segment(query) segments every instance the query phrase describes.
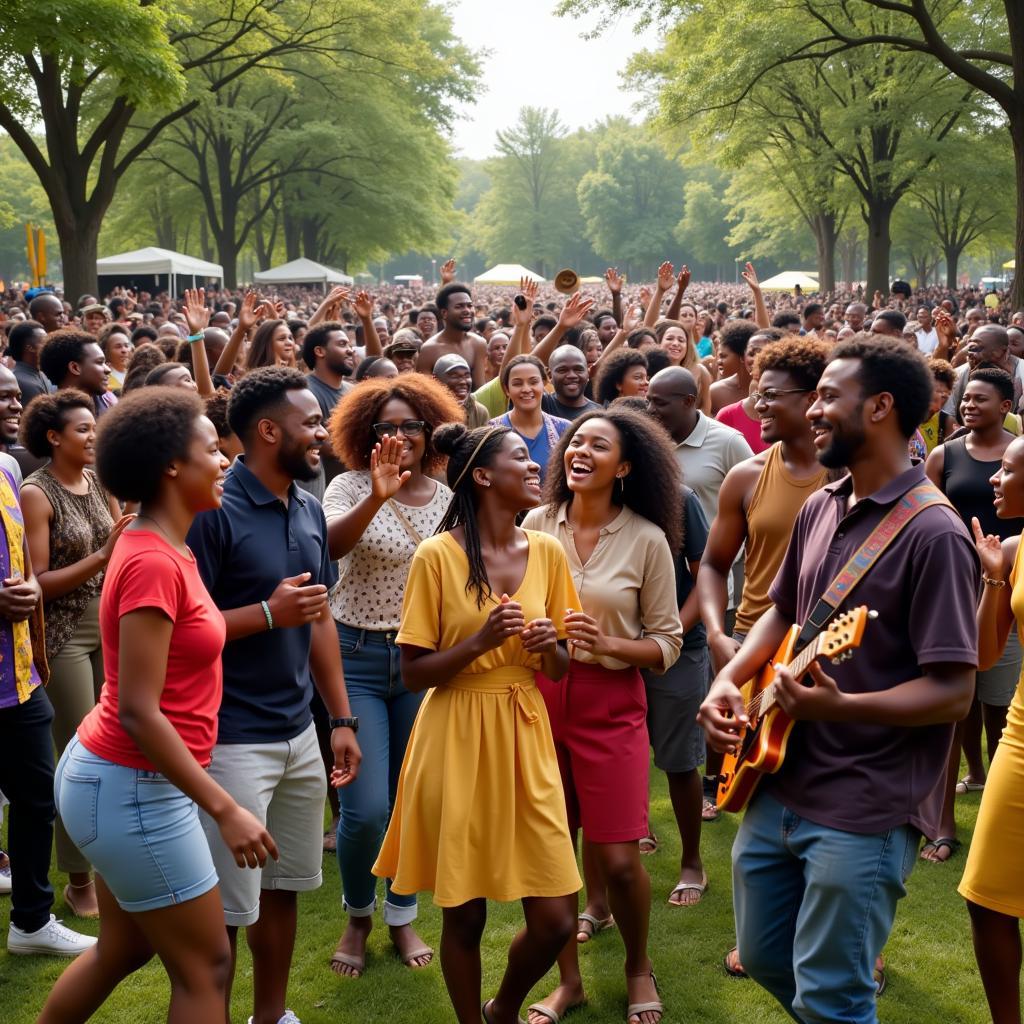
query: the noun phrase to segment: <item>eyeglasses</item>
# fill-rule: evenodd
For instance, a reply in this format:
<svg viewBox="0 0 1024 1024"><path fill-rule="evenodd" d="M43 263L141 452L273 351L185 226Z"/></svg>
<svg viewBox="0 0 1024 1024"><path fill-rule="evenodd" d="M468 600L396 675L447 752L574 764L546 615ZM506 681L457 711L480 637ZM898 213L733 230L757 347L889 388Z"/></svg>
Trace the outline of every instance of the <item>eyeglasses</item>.
<svg viewBox="0 0 1024 1024"><path fill-rule="evenodd" d="M373 423L373 430L378 438L397 435L399 431L406 437L415 437L421 435L424 431L426 424L424 420L407 420L398 425L391 423Z"/></svg>
<svg viewBox="0 0 1024 1024"><path fill-rule="evenodd" d="M790 389L768 389L763 392L752 392L750 396L756 404L762 401L767 404L772 404L776 402L782 394L809 393L815 389L805 388L792 388Z"/></svg>

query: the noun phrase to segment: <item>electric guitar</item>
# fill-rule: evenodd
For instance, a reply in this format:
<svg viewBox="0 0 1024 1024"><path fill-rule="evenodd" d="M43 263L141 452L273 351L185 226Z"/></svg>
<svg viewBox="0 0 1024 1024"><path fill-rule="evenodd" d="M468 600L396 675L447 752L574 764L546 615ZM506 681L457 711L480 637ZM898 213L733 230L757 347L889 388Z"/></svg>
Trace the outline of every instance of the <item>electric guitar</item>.
<svg viewBox="0 0 1024 1024"><path fill-rule="evenodd" d="M836 662L848 659L861 642L868 620L877 617L877 613L860 606L835 618L796 656L793 652L802 627L793 624L773 658L757 676L740 688L749 722L740 731L736 753L724 755L717 796L717 806L724 811L738 812L745 808L764 774L777 772L785 759L789 736L795 723L777 703L777 684L775 666L781 664L799 681L817 659L823 657Z"/></svg>

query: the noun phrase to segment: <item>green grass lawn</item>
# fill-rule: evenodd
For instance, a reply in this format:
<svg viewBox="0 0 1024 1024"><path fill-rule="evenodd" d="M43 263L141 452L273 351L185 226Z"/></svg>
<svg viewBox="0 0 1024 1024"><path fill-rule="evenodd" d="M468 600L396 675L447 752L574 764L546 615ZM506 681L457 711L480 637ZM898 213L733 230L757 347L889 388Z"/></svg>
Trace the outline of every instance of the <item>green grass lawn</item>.
<svg viewBox="0 0 1024 1024"><path fill-rule="evenodd" d="M711 888L698 908L670 908L665 900L675 881L679 850L663 775L652 771L652 820L662 843L657 853L644 859L652 878L651 952L666 1006L666 1021L735 1024L781 1024L789 1019L755 983L728 978L720 962L733 937L729 855L738 820L728 815L704 829L704 852ZM879 1005L882 1022L955 1022L982 1024L989 1019L971 948L967 913L955 888L964 867L963 850L944 866L919 862L910 880L908 897L901 904L886 955L889 986ZM342 928L339 877L334 857L324 857L325 884L319 891L301 895L299 931L289 1002L305 1024L336 1024L340 1021L437 1024L453 1020L438 963L414 974L395 958L382 925L371 936L366 974L360 980L337 979L326 966ZM623 950L615 932L607 931L580 951L590 1006L568 1018L575 1024L625 1021L625 990L622 973ZM65 962L42 957L10 957L0 950L0 1023L31 1024ZM166 1019L168 988L163 969L155 962L123 983L93 1020L115 1024L155 1024ZM519 905L493 905L484 944L484 995L493 992L501 975L507 947L521 920ZM242 942L232 1019L244 1024L251 1009L251 965ZM981 795L971 794L956 801L962 840L969 839ZM419 932L436 948L441 916L426 897L423 902ZM554 971L533 994L538 999L548 991ZM53 872L54 885L59 895L67 879ZM58 896L57 916L65 910Z"/></svg>

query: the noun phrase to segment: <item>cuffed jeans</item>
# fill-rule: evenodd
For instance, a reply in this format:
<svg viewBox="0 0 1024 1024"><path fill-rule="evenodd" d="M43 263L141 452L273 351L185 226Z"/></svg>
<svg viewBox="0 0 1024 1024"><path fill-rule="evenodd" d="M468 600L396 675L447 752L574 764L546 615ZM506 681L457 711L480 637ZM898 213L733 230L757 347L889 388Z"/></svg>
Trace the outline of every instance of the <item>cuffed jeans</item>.
<svg viewBox="0 0 1024 1024"><path fill-rule="evenodd" d="M359 718L359 741L363 759L357 779L339 791L341 812L337 834L337 852L346 911L353 917L370 916L376 907L376 879L371 872L387 829L403 758L422 695L408 691L401 680L396 632L370 631L336 623L348 696L353 715ZM383 920L394 927L411 923L417 916L417 896L394 894L387 880Z"/></svg>
<svg viewBox="0 0 1024 1024"><path fill-rule="evenodd" d="M857 834L817 825L789 811L768 793L756 794L740 827L733 848L734 899L739 955L748 974L770 992L796 1021L877 1024L873 967L891 931L898 900L906 894L904 884L916 859L919 833L908 824L875 834Z"/></svg>
<svg viewBox="0 0 1024 1024"><path fill-rule="evenodd" d="M47 923L53 900L53 891L48 878L55 816L53 751L51 735L52 708L43 686L37 686L27 701L19 705L0 709L0 787L9 799L8 851L11 863L12 886L10 919L15 926L27 932L36 931Z"/></svg>

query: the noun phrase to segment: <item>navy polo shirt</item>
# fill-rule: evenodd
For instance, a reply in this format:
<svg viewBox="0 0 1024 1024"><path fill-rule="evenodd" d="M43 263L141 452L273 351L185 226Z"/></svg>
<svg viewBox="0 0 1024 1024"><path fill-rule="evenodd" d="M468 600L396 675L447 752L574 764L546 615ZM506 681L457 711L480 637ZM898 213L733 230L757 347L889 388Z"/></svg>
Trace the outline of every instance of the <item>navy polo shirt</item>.
<svg viewBox="0 0 1024 1024"><path fill-rule="evenodd" d="M309 571L311 584L321 583L329 588L337 581L335 564L329 557L325 517L320 502L292 484L287 506L258 480L239 456L226 475L222 507L197 515L187 538L202 577L217 606L224 611L268 600L281 580ZM312 680L309 663L312 626L308 625L264 631L226 643L223 655L224 690L219 719L218 743L230 744L278 742L293 738L307 728L311 720Z"/></svg>

